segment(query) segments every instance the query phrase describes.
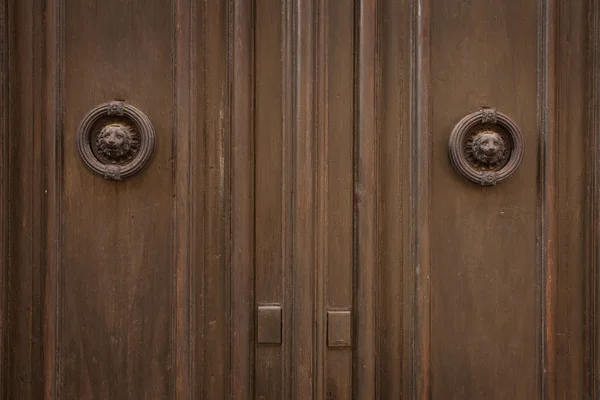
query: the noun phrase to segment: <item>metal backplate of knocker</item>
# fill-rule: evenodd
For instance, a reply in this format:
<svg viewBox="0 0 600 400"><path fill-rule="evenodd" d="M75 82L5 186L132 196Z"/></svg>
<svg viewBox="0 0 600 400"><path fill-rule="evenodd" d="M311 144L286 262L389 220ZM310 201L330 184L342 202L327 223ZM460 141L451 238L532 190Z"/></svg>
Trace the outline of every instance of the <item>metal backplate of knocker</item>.
<svg viewBox="0 0 600 400"><path fill-rule="evenodd" d="M155 143L155 131L148 117L138 109L121 101L112 101L98 106L89 112L82 121L79 127L77 139L79 153L85 164L93 171L107 179L120 180L136 174L148 164L154 151Z"/></svg>
<svg viewBox="0 0 600 400"><path fill-rule="evenodd" d="M449 140L449 156L452 164L456 171L471 181L485 186L494 185L505 180L513 174L520 164L523 156L523 140L518 127L511 118L491 108L482 108L482 109L466 116L454 127Z"/></svg>

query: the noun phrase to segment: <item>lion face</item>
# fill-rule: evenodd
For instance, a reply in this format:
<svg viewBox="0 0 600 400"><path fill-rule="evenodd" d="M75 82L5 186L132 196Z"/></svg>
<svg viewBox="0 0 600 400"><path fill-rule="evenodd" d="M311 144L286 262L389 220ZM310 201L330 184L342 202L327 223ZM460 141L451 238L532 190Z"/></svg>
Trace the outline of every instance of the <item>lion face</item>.
<svg viewBox="0 0 600 400"><path fill-rule="evenodd" d="M121 124L109 124L101 130L96 139L97 149L102 155L110 159L116 160L129 154L132 150L132 134L129 128Z"/></svg>
<svg viewBox="0 0 600 400"><path fill-rule="evenodd" d="M506 147L503 139L497 132L490 131L479 132L473 139L472 145L472 156L478 161L489 166L493 166L503 160L506 152Z"/></svg>

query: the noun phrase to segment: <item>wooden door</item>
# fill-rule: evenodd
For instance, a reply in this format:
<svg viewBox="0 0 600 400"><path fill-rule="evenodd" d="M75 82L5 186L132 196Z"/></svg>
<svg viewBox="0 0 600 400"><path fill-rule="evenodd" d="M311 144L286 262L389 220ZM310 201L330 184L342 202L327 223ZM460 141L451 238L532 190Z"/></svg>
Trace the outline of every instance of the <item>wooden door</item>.
<svg viewBox="0 0 600 400"><path fill-rule="evenodd" d="M517 0L4 0L0 2L0 222L0 395L2 399L357 399L599 399L599 269L600 1Z"/></svg>

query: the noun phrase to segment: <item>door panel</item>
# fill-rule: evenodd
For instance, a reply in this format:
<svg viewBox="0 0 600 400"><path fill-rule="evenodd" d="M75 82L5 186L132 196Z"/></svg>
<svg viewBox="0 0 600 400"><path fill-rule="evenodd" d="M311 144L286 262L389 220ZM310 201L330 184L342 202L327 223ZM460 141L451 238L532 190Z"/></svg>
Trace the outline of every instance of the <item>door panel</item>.
<svg viewBox="0 0 600 400"><path fill-rule="evenodd" d="M597 4L586 7L567 7L563 4L557 4L561 25L569 28L557 30L558 60L570 60L557 63L557 77L555 137L556 183L558 188L556 196L556 237L558 245L556 249L556 301L555 365L557 395L566 398L586 398L581 393L591 393L591 397L598 396L597 345L593 343L593 336L597 336L597 317L594 298L597 294L597 270L594 252L597 241L595 227L597 197L591 193L597 190L596 163L594 153L597 148L597 106L594 99L598 88L598 75L593 71L598 65L593 62L595 51L589 52L585 45L585 37L598 38L598 25ZM573 310L585 310L584 314Z"/></svg>
<svg viewBox="0 0 600 400"><path fill-rule="evenodd" d="M231 73L229 53L230 33L230 12L227 1L212 1L199 4L190 11L188 30L194 20L195 28L184 32L192 35L192 41L198 49L194 55L193 94L191 103L196 111L190 114L190 129L197 133L190 136L190 179L195 183L190 189L189 204L197 204L192 206L189 221L191 235L189 248L191 281L190 292L191 323L194 328L191 348L194 377L190 382L193 398L226 398L230 392L229 378L230 364L230 315L231 304L229 300L231 253L230 241L232 237L230 226L231 200L231 179L224 169L224 163L231 159L230 85L229 77Z"/></svg>
<svg viewBox="0 0 600 400"><path fill-rule="evenodd" d="M254 237L255 254L254 263L254 287L257 310L264 310L264 319L261 311L256 315L257 333L255 344L254 379L255 397L260 398L280 398L283 394L282 376L283 366L281 339L268 334L267 330L278 330L281 337L281 307L285 302L283 295L287 279L285 265L289 250L288 237L283 232L289 221L289 201L287 192L289 186L288 161L283 147L289 142L288 130L283 127L289 124L283 110L286 105L283 100L287 93L285 74L289 74L284 57L286 44L283 32L287 27L285 23L285 5L282 1L275 3L268 1L256 1L254 8L254 30L255 84L253 96L255 107L253 114L255 147L254 176L254 216L255 220ZM268 306L276 307L269 312Z"/></svg>
<svg viewBox="0 0 600 400"><path fill-rule="evenodd" d="M543 314L540 302L549 264L538 257L538 249L545 239L536 235L548 229L547 202L543 186L538 186L538 174L548 174L546 164L538 170L540 152L535 139L546 140L551 131L541 132L547 91L552 90L542 76L538 82L538 61L544 64L550 60L538 60L536 19L538 10L535 0L499 4L492 2L473 2L468 7L461 1L445 1L442 7L431 7L431 72L430 79L432 146L431 182L431 249L431 367L433 378L431 392L433 398L536 398L539 383L536 371L540 340L545 335L538 319ZM519 127L523 136L525 153L518 171L505 182L488 188L472 184L454 171L447 160L448 134L461 117L483 106L494 107L511 117ZM551 185L553 176L539 177Z"/></svg>
<svg viewBox="0 0 600 400"><path fill-rule="evenodd" d="M535 1L379 0L335 1L293 0L137 1L0 1L0 130L1 273L0 278L0 394L6 399L506 399L586 399L598 395L598 149L600 93L600 2ZM135 175L117 182L87 169L78 154L78 124L93 107L109 101L124 101L147 114L156 132L156 148L148 166ZM491 187L472 183L455 171L448 156L449 135L460 119L484 106L495 108L516 121L524 140L524 159L512 177Z"/></svg>
<svg viewBox="0 0 600 400"><path fill-rule="evenodd" d="M64 5L64 77L62 98L64 133L61 137L62 159L58 161L62 180L57 195L60 218L59 259L56 315L57 321L61 395L67 398L110 398L126 392L133 398L155 398L168 397L171 373L165 373L165 367L173 355L171 345L174 310L169 301L175 297L172 275L177 272L173 259L173 212L174 206L173 147L169 142L173 134L173 64L167 55L171 52L173 20L161 17L171 12L169 4L163 3L144 8L144 2L129 2L132 13L114 13L121 3L104 2L101 8L98 4L66 1ZM120 184L100 178L82 166L73 138L80 120L92 108L108 99L125 100L151 116L159 143L151 164L139 175ZM94 21L82 25L80 21Z"/></svg>
<svg viewBox="0 0 600 400"><path fill-rule="evenodd" d="M354 64L354 52L357 47L354 34L354 6L352 1L338 1L323 5L320 35L323 41L324 53L317 63L321 63L323 70L323 100L317 111L323 114L316 123L323 138L316 144L320 147L318 178L323 199L319 199L323 208L319 217L315 222L320 233L323 247L316 250L321 258L321 282L318 286L322 291L322 313L328 324L333 316L327 312L352 310L353 256L353 205L355 145L352 132L355 120L352 116L355 104L354 91L354 68L347 67ZM352 380L352 353L347 345L341 344L330 348L328 339L323 348L323 353L319 360L322 364L323 388L327 393L334 393L341 398L350 398L352 387L346 383ZM350 339L356 343L356 336Z"/></svg>

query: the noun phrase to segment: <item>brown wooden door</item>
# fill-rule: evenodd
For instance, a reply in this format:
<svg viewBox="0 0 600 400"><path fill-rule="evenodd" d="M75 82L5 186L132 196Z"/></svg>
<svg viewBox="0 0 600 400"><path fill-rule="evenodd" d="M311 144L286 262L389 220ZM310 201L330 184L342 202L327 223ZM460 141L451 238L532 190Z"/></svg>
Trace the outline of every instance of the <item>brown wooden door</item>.
<svg viewBox="0 0 600 400"><path fill-rule="evenodd" d="M5 0L0 2L0 216L0 398L9 400L32 399L357 399L599 399L599 350L600 96L600 1L516 0Z"/></svg>

